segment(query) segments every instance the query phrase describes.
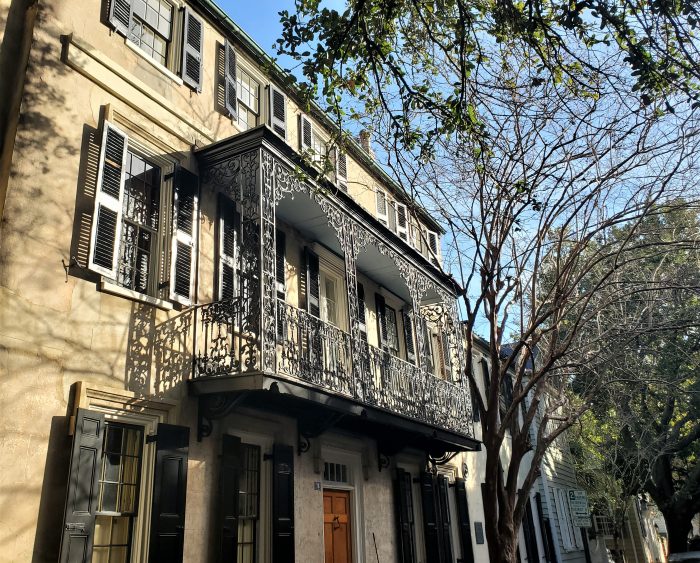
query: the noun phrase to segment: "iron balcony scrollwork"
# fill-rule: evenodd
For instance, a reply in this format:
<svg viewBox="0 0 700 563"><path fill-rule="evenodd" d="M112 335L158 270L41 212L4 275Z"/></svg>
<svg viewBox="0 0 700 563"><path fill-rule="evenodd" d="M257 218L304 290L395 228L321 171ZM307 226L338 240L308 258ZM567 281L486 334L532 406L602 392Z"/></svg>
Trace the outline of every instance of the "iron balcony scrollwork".
<svg viewBox="0 0 700 563"><path fill-rule="evenodd" d="M364 404L467 435L471 433L469 425L467 395L463 388L448 381L440 379L412 364L365 342L359 358L353 358L350 335L341 329L277 298L276 305L276 329L273 344L276 350L276 373ZM241 298L230 301L215 302L198 308L198 335L194 360L194 377L246 374L247 336L241 331L239 320L245 317L245 307ZM361 361L363 368L359 372L353 370L353 361Z"/></svg>

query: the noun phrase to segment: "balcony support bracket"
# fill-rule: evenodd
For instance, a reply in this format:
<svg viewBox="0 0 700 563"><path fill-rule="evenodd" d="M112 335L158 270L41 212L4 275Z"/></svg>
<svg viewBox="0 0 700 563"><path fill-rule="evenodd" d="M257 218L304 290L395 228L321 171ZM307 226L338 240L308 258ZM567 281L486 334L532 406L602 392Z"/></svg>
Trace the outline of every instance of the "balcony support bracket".
<svg viewBox="0 0 700 563"><path fill-rule="evenodd" d="M298 437L297 441L298 447L298 456L311 450L311 439L319 436L337 424L345 415L344 413L333 412L324 418L319 419L314 417L302 418L298 420L297 431Z"/></svg>
<svg viewBox="0 0 700 563"><path fill-rule="evenodd" d="M203 438L209 437L212 434L215 420L222 418L233 412L234 408L243 401L247 393L216 393L218 394L200 395L198 404L197 439L200 443Z"/></svg>

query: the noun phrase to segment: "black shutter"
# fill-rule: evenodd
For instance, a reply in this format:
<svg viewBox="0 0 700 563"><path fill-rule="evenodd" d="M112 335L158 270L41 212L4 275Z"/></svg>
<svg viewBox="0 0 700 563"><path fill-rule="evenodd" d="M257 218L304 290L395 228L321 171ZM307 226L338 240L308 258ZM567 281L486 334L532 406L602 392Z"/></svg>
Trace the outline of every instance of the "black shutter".
<svg viewBox="0 0 700 563"><path fill-rule="evenodd" d="M530 498L528 498L525 509L525 512L523 524L523 529L528 562L539 562L540 560L532 511L532 506Z"/></svg>
<svg viewBox="0 0 700 563"><path fill-rule="evenodd" d="M227 40L225 43L225 70L224 79L225 101L225 107L232 117L236 118L237 112L237 88L236 65L236 54L232 44Z"/></svg>
<svg viewBox="0 0 700 563"><path fill-rule="evenodd" d="M442 475L437 475L437 493L439 508L439 520L443 552L443 560L447 563L452 563L451 522L451 518L448 491L449 484L446 476Z"/></svg>
<svg viewBox="0 0 700 563"><path fill-rule="evenodd" d="M319 258L314 252L307 248L305 250L306 274L306 299L307 311L312 315L316 317L320 317L320 297Z"/></svg>
<svg viewBox="0 0 700 563"><path fill-rule="evenodd" d="M92 558L92 549L99 488L99 478L102 465L102 451L105 426L104 414L83 409L78 409L73 439L66 504L65 508L63 532L59 563L89 563Z"/></svg>
<svg viewBox="0 0 700 563"><path fill-rule="evenodd" d="M175 176L175 195L173 209L173 234L171 263L170 298L181 303L188 304L193 300L193 291L195 272L196 256L198 190L198 176L182 168L177 168Z"/></svg>
<svg viewBox="0 0 700 563"><path fill-rule="evenodd" d="M182 76L183 82L194 88L199 92L202 86L202 64L203 42L203 21L193 13L190 9L186 7L184 13L183 45L182 62Z"/></svg>
<svg viewBox="0 0 700 563"><path fill-rule="evenodd" d="M550 521L549 519L544 518L543 513L541 493L537 492L535 497L538 521L542 536L545 558L548 563L557 563L556 559L553 536Z"/></svg>
<svg viewBox="0 0 700 563"><path fill-rule="evenodd" d="M425 544L428 563L444 563L444 555L442 543L442 531L440 527L438 505L436 494L436 480L433 474L426 472L422 472L420 477L422 508Z"/></svg>
<svg viewBox="0 0 700 563"><path fill-rule="evenodd" d="M415 548L415 535L413 509L412 484L411 474L402 469L397 468L395 474L394 483L395 505L400 561L402 563L415 563L416 559Z"/></svg>
<svg viewBox="0 0 700 563"><path fill-rule="evenodd" d="M269 91L269 105L270 125L274 132L284 139L286 139L286 96L279 90L273 86L270 86Z"/></svg>
<svg viewBox="0 0 700 563"><path fill-rule="evenodd" d="M110 279L116 279L119 244L121 238L125 171L128 142L127 135L108 122L104 122L103 130L93 220L89 265L90 269Z"/></svg>
<svg viewBox="0 0 700 563"><path fill-rule="evenodd" d="M456 478L455 483L456 504L458 515L459 533L462 550L462 559L463 563L474 563L474 559L471 532L471 527L469 513L468 500L466 488L466 481L461 478Z"/></svg>
<svg viewBox="0 0 700 563"><path fill-rule="evenodd" d="M157 429L155 472L154 477L149 563L175 563L183 561L183 550L186 498L189 435L189 427L159 423Z"/></svg>
<svg viewBox="0 0 700 563"><path fill-rule="evenodd" d="M295 559L294 548L294 460L293 447L276 443L273 447L273 498L272 515L273 519L272 556L273 563L294 563Z"/></svg>
<svg viewBox="0 0 700 563"><path fill-rule="evenodd" d="M300 124L299 129L300 151L310 150L313 148L312 143L312 122L305 115L301 114L299 117Z"/></svg>
<svg viewBox="0 0 700 563"><path fill-rule="evenodd" d="M219 229L218 238L218 299L229 301L240 294L238 285L239 279L239 270L238 263L240 234L240 216L236 210L234 202L220 193L219 200L219 219L218 223Z"/></svg>
<svg viewBox="0 0 700 563"><path fill-rule="evenodd" d="M415 364L416 361L415 350L413 335L413 328L411 315L404 311L402 311L402 317L406 352L407 356L407 360L411 363Z"/></svg>
<svg viewBox="0 0 700 563"><path fill-rule="evenodd" d="M375 300L377 319L380 348L385 351L388 347L387 327L386 310L386 303L385 298L381 295L375 292Z"/></svg>
<svg viewBox="0 0 700 563"><path fill-rule="evenodd" d="M486 400L488 400L489 391L490 387L490 375L489 366L487 360L483 359L482 358L481 363L482 373Z"/></svg>
<svg viewBox="0 0 700 563"><path fill-rule="evenodd" d="M241 459L241 441L239 437L223 434L222 439L222 457L220 477L219 504L220 547L218 557L219 563L236 563L237 559L238 543L239 487Z"/></svg>
<svg viewBox="0 0 700 563"><path fill-rule="evenodd" d="M124 35L128 34L130 26L132 11L132 4L131 0L111 0L109 8L109 21L117 31Z"/></svg>

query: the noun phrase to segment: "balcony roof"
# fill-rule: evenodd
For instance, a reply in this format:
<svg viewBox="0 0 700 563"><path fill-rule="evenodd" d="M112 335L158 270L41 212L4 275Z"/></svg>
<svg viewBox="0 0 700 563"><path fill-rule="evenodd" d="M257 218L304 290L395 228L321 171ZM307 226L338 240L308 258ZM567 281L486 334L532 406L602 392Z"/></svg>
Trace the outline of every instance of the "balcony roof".
<svg viewBox="0 0 700 563"><path fill-rule="evenodd" d="M427 423L353 401L349 398L327 393L323 389L308 387L299 382L282 377L255 374L250 376L196 378L188 382L191 395L199 396L214 394L228 394L235 399L236 408L246 407L265 410L295 418L298 422L300 433L314 437L332 429L374 438L386 455L393 455L407 448L420 449L437 458L449 453L480 450L482 444L474 438Z"/></svg>

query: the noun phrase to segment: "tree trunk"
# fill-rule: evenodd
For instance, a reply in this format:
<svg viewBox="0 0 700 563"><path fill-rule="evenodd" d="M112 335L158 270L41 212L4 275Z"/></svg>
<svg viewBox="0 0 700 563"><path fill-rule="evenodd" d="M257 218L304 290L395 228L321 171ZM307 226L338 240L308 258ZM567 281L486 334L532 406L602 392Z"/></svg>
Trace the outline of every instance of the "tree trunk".
<svg viewBox="0 0 700 563"><path fill-rule="evenodd" d="M692 528L692 514L688 515L680 512L672 506L668 509L662 511L667 526L669 543L669 553L673 553L686 552L688 548L688 536Z"/></svg>

